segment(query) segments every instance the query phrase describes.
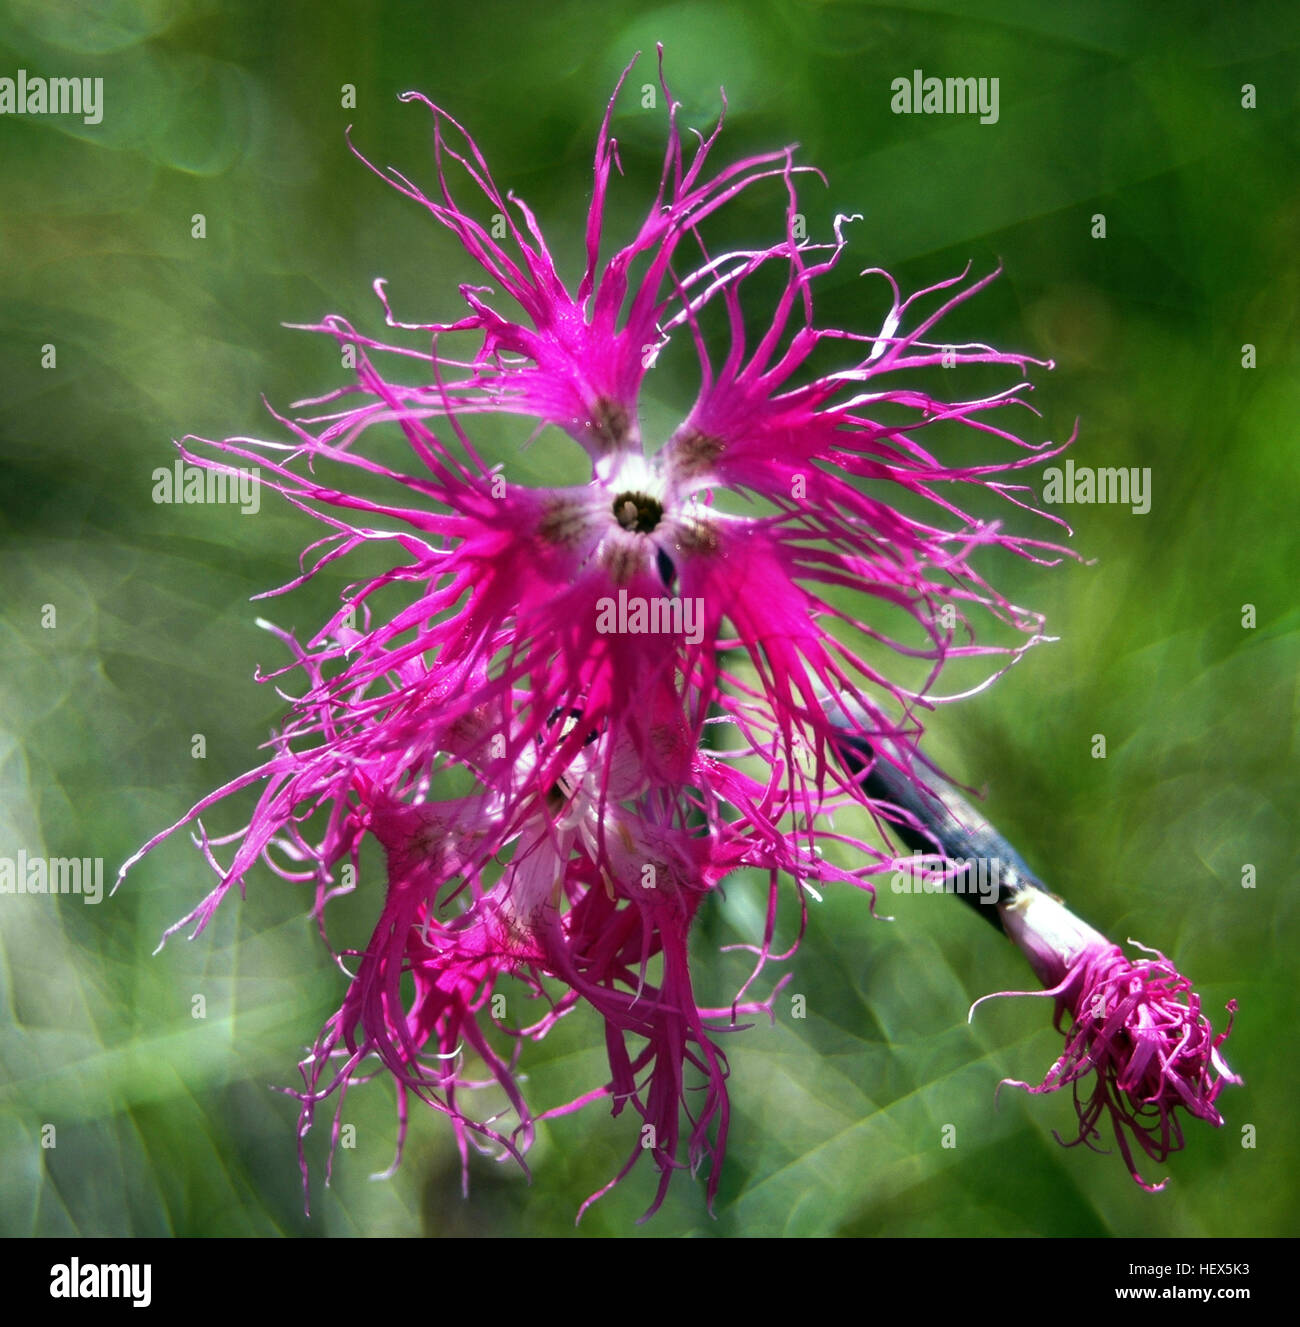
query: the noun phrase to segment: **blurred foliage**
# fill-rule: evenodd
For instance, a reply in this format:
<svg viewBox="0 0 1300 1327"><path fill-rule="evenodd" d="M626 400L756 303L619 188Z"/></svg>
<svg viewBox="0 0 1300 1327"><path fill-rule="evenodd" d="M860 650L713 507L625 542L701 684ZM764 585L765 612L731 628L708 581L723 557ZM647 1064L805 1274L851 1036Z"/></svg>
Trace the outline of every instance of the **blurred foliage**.
<svg viewBox="0 0 1300 1327"><path fill-rule="evenodd" d="M1013 949L951 900L884 895L876 921L861 896L833 892L815 907L775 1023L725 1037L732 1070L732 1137L716 1220L687 1175L649 1226L633 1225L652 1191L644 1169L587 1215L578 1234L1295 1234L1297 1222L1295 898L1296 428L1300 422L1296 15L1289 4L1139 6L987 0L968 6L724 0L673 4L221 3L216 0L12 0L0 6L0 73L103 75L104 119L4 117L0 210L0 854L100 855L107 872L205 792L248 767L282 705L252 670L283 661L256 616L310 634L338 594L342 574L259 606L249 596L289 578L314 525L291 510L153 505L151 471L170 462L169 438L272 431L260 397L281 409L343 380L331 344L281 325L337 312L377 329L371 279L386 276L399 317L449 317L474 269L420 209L386 188L346 151L345 126L371 160L430 178L428 117L395 94L422 89L471 127L500 180L531 202L565 271L578 265L595 130L618 71L641 48L634 86L652 81L656 39L689 124L706 125L727 89L726 157L797 140L828 181L805 186L810 234L825 234L835 212L864 214L818 308L822 320L872 331L883 291L854 274L880 265L911 290L972 265L1005 272L946 332L1057 360L1036 375L1034 438L1078 434L1076 464L1150 466L1153 508L1072 507L1078 562L1048 570L999 555L981 568L1013 601L1042 610L1058 642L1034 650L993 688L933 714L932 749L959 776L987 790L987 812L1046 879L1102 930L1162 947L1197 983L1217 1023L1229 995L1242 1005L1229 1059L1248 1081L1221 1097L1227 1128L1191 1127L1165 1194L1139 1192L1118 1160L1056 1146L1075 1118L1068 1100L993 1091L1001 1076L1039 1078L1059 1051L1044 1002L998 1001L965 1020L972 999L1031 981ZM295 1102L275 1093L343 990L299 893L265 874L199 938L151 956L162 931L209 888L203 861L177 835L98 908L76 900L0 897L0 1233L560 1234L632 1147L633 1125L598 1108L542 1126L531 1178L476 1158L466 1200L445 1121L417 1110L403 1169L381 1184L394 1136L392 1091L379 1082L348 1099L358 1138L305 1218L294 1148ZM525 1056L529 1094L543 1108L603 1080L599 1027L579 1012ZM1000 121L890 114L890 81L912 72L1000 77ZM760 894L740 880L701 919L694 958L704 989L722 1001L742 965L717 947L757 936ZM662 146L664 115L629 95L615 120L627 176L610 204L612 235L635 223ZM718 223L730 243L771 242L784 204L777 189L749 196ZM544 483L561 461L550 439L517 456L524 430L498 426L487 440L518 477ZM690 401L685 357L655 379L664 418ZM375 903L364 891L340 907L341 936L359 942ZM1041 521L1004 507L1022 532L1051 537ZM356 84L356 111L340 109L342 84ZM325 1129L308 1143L319 1173Z"/></svg>

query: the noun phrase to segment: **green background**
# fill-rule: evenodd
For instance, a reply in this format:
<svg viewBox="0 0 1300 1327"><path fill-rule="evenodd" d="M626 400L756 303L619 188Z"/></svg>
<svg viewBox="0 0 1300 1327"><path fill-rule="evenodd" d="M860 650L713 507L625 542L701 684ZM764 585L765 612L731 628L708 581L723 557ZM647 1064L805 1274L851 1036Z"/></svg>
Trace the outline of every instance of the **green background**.
<svg viewBox="0 0 1300 1327"><path fill-rule="evenodd" d="M687 1175L649 1226L634 1225L653 1187L645 1168L589 1213L578 1234L1293 1234L1297 1232L1295 815L1296 523L1300 181L1297 21L1291 4L1169 6L857 3L509 4L104 3L0 3L0 74L102 75L103 124L45 117L0 119L0 484L0 855L100 855L109 874L141 841L252 761L282 705L251 673L282 658L256 616L311 634L345 578L255 606L249 596L286 580L318 526L266 496L262 511L153 505L151 473L182 434L278 436L265 412L344 381L331 343L280 325L338 312L376 331L372 278L386 276L399 317L452 317L472 268L426 214L372 177L345 149L345 125L371 159L430 180L428 116L395 95L420 88L471 127L498 177L533 205L566 275L576 273L597 123L620 67L645 50L615 123L627 173L610 206L614 234L635 223L662 144L665 111L640 108L658 39L688 124L706 125L723 84L731 107L717 162L796 140L829 181L808 188L810 233L821 236L835 211L864 214L818 304L822 319L870 332L881 320L880 289L854 274L881 265L910 290L973 265L1006 273L953 321L954 334L1057 360L1056 372L1036 371L1034 438L1066 436L1078 419L1077 464L1150 466L1153 509L1072 507L1077 561L1047 571L1002 554L979 565L1011 600L1043 611L1055 636L987 691L932 716L933 750L986 794L988 813L1048 881L1109 936L1158 945L1196 982L1218 1026L1229 996L1242 1004L1228 1056L1247 1084L1223 1093L1224 1130L1192 1123L1164 1194L1141 1193L1118 1159L1055 1144L1075 1118L1068 1100L993 1091L1001 1076L1040 1078L1060 1049L1043 1001L995 1001L966 1024L974 997L1032 983L1015 950L951 899L887 895L874 922L862 897L834 890L814 908L798 955L775 1024L728 1037L734 1128L715 1220ZM542 1127L531 1180L476 1157L467 1201L445 1121L416 1109L405 1165L392 1181L370 1183L392 1155L392 1091L379 1081L349 1099L358 1139L305 1219L294 1149L295 1103L275 1093L343 992L298 891L262 871L196 942L150 951L210 885L202 859L177 835L97 909L74 899L0 897L0 1233L571 1234L577 1203L610 1176L634 1141L633 1123L596 1108ZM543 1108L602 1081L598 1023L580 1013L525 1056L530 1098ZM1000 121L890 114L891 79L925 73L1000 78ZM701 986L722 1000L740 968L717 947L757 935L761 894L742 880L711 905L692 941ZM773 242L782 217L779 190L737 205L716 232L734 244ZM337 911L337 940L360 944L375 913L373 880ZM546 438L511 466L536 483L574 464ZM654 382L664 414L690 399L683 361ZM527 431L493 423L485 445L503 457ZM1018 532L1051 538L1046 524L1002 508ZM214 832L239 823L235 806L209 819ZM308 1148L319 1172L325 1131Z"/></svg>

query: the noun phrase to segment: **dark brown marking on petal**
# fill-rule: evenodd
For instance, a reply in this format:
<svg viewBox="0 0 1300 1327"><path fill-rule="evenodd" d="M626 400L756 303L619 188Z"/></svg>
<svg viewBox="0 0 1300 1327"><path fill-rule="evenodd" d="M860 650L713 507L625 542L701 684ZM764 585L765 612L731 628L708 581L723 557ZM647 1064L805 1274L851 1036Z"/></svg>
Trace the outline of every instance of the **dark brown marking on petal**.
<svg viewBox="0 0 1300 1327"><path fill-rule="evenodd" d="M687 511L676 523L676 547L678 552L686 556L708 556L716 553L719 547L718 533L713 522L704 515L693 515Z"/></svg>
<svg viewBox="0 0 1300 1327"><path fill-rule="evenodd" d="M684 426L674 434L672 441L672 462L675 476L680 479L691 479L712 471L716 462L726 449L722 440L703 433L692 427Z"/></svg>
<svg viewBox="0 0 1300 1327"><path fill-rule="evenodd" d="M561 546L574 544L580 540L586 527L585 514L581 506L568 499L557 499L547 505L540 516L536 529L537 537L546 542Z"/></svg>
<svg viewBox="0 0 1300 1327"><path fill-rule="evenodd" d="M597 398L591 410L591 416L586 425L587 434L600 443L603 451L621 450L630 438L630 418L627 409L621 404L608 398Z"/></svg>

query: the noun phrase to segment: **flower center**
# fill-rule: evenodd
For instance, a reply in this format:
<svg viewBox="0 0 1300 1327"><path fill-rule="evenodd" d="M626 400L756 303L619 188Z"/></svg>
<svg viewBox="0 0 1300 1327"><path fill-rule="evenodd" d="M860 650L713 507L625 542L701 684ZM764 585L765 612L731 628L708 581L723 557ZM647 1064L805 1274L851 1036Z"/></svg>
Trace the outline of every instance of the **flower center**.
<svg viewBox="0 0 1300 1327"><path fill-rule="evenodd" d="M656 528L663 516L663 506L657 499L638 492L627 491L619 494L613 501L612 512L622 528L630 532L649 534Z"/></svg>

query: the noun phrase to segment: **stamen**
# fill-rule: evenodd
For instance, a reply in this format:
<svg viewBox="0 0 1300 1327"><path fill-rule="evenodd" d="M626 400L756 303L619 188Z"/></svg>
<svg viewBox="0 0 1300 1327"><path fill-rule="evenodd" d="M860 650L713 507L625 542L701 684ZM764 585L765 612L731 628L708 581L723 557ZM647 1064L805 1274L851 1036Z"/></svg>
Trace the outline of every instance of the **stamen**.
<svg viewBox="0 0 1300 1327"><path fill-rule="evenodd" d="M623 491L613 500L612 512L623 529L640 534L649 534L657 527L663 516L663 505L656 499L641 493Z"/></svg>

